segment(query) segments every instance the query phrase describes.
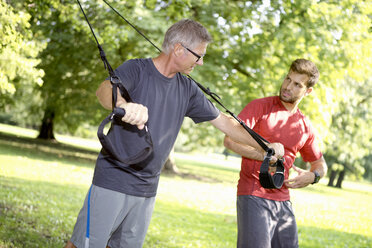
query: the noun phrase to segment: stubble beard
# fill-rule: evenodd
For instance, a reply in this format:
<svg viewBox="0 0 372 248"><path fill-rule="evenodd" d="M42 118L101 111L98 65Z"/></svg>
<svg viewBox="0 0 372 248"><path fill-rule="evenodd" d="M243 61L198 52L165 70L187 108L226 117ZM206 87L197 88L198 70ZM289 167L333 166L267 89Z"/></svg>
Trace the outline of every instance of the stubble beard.
<svg viewBox="0 0 372 248"><path fill-rule="evenodd" d="M296 101L300 98L291 96L287 97L284 97L282 94L283 90L281 87L279 96L281 101L287 103L293 104L297 102Z"/></svg>

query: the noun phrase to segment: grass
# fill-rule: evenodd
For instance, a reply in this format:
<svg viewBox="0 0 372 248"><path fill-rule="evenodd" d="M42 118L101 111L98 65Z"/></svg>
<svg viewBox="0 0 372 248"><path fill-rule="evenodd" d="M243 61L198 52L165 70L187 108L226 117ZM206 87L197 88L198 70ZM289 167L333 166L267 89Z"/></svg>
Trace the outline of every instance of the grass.
<svg viewBox="0 0 372 248"><path fill-rule="evenodd" d="M0 124L0 248L62 247L71 234L75 220L91 181L97 149L97 142L71 138L66 136L56 136L60 141L62 137L70 144L51 144L30 139L36 135L32 130L22 129ZM184 177L162 174L160 182L154 213L145 242L144 247L178 248L183 247L216 247L227 248L236 246L236 213L235 206L236 185L239 175L239 159L230 156L226 161L222 155L176 154L176 161ZM372 216L369 211L372 204L372 184L345 181L343 190L325 186L326 180L322 179L320 184L291 192L293 204L297 219L299 230L300 247L310 248L319 247L372 247ZM18 138L8 133L16 133L23 138ZM82 149L82 147L89 147L89 151Z"/></svg>

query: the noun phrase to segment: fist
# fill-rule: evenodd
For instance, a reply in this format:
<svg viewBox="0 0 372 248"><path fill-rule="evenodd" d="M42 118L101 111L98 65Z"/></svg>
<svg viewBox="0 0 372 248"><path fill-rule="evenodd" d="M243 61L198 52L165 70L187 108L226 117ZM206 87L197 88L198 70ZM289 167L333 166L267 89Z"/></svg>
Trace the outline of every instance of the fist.
<svg viewBox="0 0 372 248"><path fill-rule="evenodd" d="M278 159L282 158L284 155L284 146L280 143L272 143L268 144L268 147L273 149L275 150L275 154L274 156Z"/></svg>
<svg viewBox="0 0 372 248"><path fill-rule="evenodd" d="M125 114L123 118L122 117L122 121L128 123L132 125L136 125L139 129L143 129L145 125L148 120L148 111L147 107L146 107L141 104L134 103L130 102L126 103L122 103L119 107L124 109L125 110Z"/></svg>

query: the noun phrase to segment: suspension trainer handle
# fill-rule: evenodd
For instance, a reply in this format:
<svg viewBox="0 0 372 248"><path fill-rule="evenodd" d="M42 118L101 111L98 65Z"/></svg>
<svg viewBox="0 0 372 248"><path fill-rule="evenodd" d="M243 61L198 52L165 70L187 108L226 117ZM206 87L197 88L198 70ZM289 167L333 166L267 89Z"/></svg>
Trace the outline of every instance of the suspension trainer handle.
<svg viewBox="0 0 372 248"><path fill-rule="evenodd" d="M92 27L79 0L77 0L78 3L87 23L96 42L100 55L102 62L103 60L104 68L108 70L111 86L112 84L112 111L101 123L98 129L97 134L98 137L102 146L102 152L109 154L113 158L121 162L122 164L118 166L124 169L131 165L140 163L148 158L153 153L153 142L147 125L146 124L144 130L137 130L141 133L145 132L145 135L139 135L144 138L138 138L138 141L136 145L141 145L140 150L133 155L123 155L123 150L126 146L119 142L115 139L111 139L109 136L104 134L104 129L107 123L111 123L110 131L118 128L122 131L126 130L120 126L125 124L121 120L125 115L125 110L121 108L116 108L117 96L117 88L122 96L127 102L133 102L133 101L129 93L122 83L119 77L115 73L108 61L101 45L100 45ZM134 132L127 132L128 135L133 135Z"/></svg>
<svg viewBox="0 0 372 248"><path fill-rule="evenodd" d="M275 173L273 177L268 171L269 163L271 156L275 153L274 149L268 147L267 144L271 144L270 143L250 128L241 120L233 113L224 106L219 100L220 98L217 94L210 91L208 87L207 89L191 77L192 76L187 75L190 80L197 84L197 86L214 100L228 113L243 126L243 127L267 153L266 158L263 163L261 167L260 174L260 182L263 187L268 188L280 188L284 181L284 165L283 167L284 158L277 160L275 166L277 166L277 173ZM119 16L141 35L145 39L150 43L160 52L162 51L149 39L114 8L105 0L102 1L106 4ZM261 173L263 178L261 183ZM94 35L92 28L91 29ZM96 38L97 44L98 42ZM267 168L267 170L264 169Z"/></svg>

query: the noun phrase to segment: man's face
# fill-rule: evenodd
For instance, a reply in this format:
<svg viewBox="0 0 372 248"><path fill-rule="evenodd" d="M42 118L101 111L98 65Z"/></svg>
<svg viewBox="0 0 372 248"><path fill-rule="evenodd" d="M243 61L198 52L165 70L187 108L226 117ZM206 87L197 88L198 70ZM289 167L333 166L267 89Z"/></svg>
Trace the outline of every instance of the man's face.
<svg viewBox="0 0 372 248"><path fill-rule="evenodd" d="M202 43L192 49L185 46L185 47L182 46L184 54L183 53L182 60L182 73L187 74L187 75L191 73L196 65L203 65L203 57L206 53L206 51L208 43ZM200 59L197 57L200 56ZM195 53L196 55L192 54Z"/></svg>
<svg viewBox="0 0 372 248"><path fill-rule="evenodd" d="M287 103L294 104L299 102L305 96L310 93L312 89L307 87L306 84L309 79L309 77L305 74L301 74L296 72L290 71L283 81L280 91L280 100Z"/></svg>

